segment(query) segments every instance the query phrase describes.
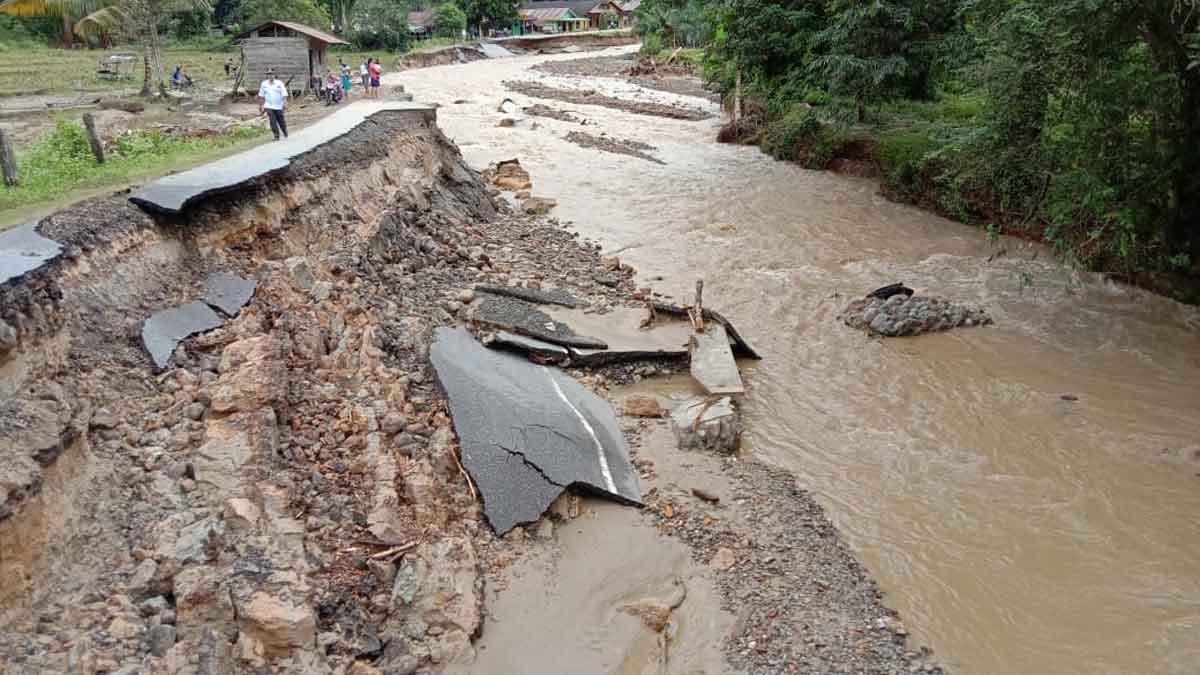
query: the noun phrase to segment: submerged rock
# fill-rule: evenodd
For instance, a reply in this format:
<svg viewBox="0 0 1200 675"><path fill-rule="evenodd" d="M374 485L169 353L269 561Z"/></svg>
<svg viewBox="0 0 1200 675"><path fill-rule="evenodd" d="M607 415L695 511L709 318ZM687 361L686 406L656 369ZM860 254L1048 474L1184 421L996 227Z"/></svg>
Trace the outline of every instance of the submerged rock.
<svg viewBox="0 0 1200 675"><path fill-rule="evenodd" d="M693 398L683 402L671 412L671 424L681 448L716 450L728 453L735 453L740 445L742 426L739 413L732 400L728 395L720 398Z"/></svg>
<svg viewBox="0 0 1200 675"><path fill-rule="evenodd" d="M950 301L942 298L898 293L885 298L871 296L853 301L841 313L840 318L848 326L866 331L871 334L889 337L912 336L966 326L988 325L993 322L984 309Z"/></svg>

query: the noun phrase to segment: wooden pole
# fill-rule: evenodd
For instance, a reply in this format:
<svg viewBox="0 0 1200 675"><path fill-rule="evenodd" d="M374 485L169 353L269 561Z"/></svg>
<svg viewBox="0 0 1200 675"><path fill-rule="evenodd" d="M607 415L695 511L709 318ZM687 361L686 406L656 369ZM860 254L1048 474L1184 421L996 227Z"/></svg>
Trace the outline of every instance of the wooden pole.
<svg viewBox="0 0 1200 675"><path fill-rule="evenodd" d="M696 285L696 295L691 317L694 330L697 332L704 332L703 303L702 305L703 280L697 280Z"/></svg>
<svg viewBox="0 0 1200 675"><path fill-rule="evenodd" d="M733 110L733 121L735 124L740 121L742 112L742 72L740 66L736 67L735 84L735 88Z"/></svg>
<svg viewBox="0 0 1200 675"><path fill-rule="evenodd" d="M92 152L98 163L104 163L105 160L103 146L99 138L95 128L94 116L91 112L83 114L83 120L86 132Z"/></svg>
<svg viewBox="0 0 1200 675"><path fill-rule="evenodd" d="M9 138L6 132L0 128L0 169L2 169L4 184L10 186L15 186L19 184L16 158Z"/></svg>

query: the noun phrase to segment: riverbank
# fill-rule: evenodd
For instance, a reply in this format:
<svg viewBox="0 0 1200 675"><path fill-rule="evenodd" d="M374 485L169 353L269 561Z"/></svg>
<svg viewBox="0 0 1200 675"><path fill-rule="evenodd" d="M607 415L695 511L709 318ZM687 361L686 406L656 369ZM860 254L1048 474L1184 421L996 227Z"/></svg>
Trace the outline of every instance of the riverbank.
<svg viewBox="0 0 1200 675"><path fill-rule="evenodd" d="M72 672L143 670L168 673L283 672L413 672L444 667L491 669L490 653L474 646L488 611L483 570L521 569L531 536L553 551L555 529L600 535L643 541L642 554L668 564L652 569L656 584L628 584L618 597L603 594L579 568L562 572L579 582L570 593L604 608L600 644L618 653L640 643L625 663L683 673L697 662L754 673L855 663L868 670L938 669L910 650L875 587L806 492L784 489L795 479L757 464L679 451L663 424L624 423L633 440L646 427L636 459L647 485L645 513L593 518L612 509L574 494L555 513L497 540L482 519L475 488L461 468L446 400L430 374L429 345L434 328L466 321L477 301L476 284L556 289L584 299L593 313L638 304L630 267L613 265L553 219L525 215L487 187L435 127L432 107L359 103L291 138L288 162L226 183L221 173L245 173L245 165L226 163L145 186L133 195L144 212L116 193L43 218L30 234L48 254L0 281L3 305L5 403L0 416L5 451L0 536L21 544L0 560L0 651L11 666ZM222 311L216 326L148 355L150 322L197 310L196 296ZM680 589L674 630L664 643L653 626L613 619L626 604ZM575 373L599 393L654 372L651 364ZM762 579L780 574L817 582L763 594ZM771 628L771 620L793 613L815 632L799 635ZM619 547L609 559L618 578L635 569ZM653 533L653 524L691 545L691 554ZM710 501L695 504L687 491L703 485ZM779 519L770 538L761 526L768 511Z"/></svg>
<svg viewBox="0 0 1200 675"><path fill-rule="evenodd" d="M878 182L773 161L754 148L715 143L721 111L711 102L643 88L621 79L551 73L531 66L581 57L555 56L487 61L403 73L390 78L440 104L440 123L476 168L517 156L532 174L538 193L557 199L556 216L639 270L637 284L686 299L702 275L706 294L769 358L747 370L745 451L771 465L786 468L813 495L900 614L914 644L929 645L952 672L996 674L1047 670L1081 675L1099 671L1187 673L1197 644L1188 630L1186 601L1161 604L1151 599L1200 592L1192 561L1200 534L1185 514L1197 504L1195 444L1200 416L1193 397L1196 309L1062 264L1041 245L1000 235L994 244L986 233L880 197ZM853 296L897 280L928 293L986 308L995 325L912 339L871 340L836 319ZM706 109L714 117L694 122L515 94L499 83L521 80L649 104ZM573 131L652 146L658 163L579 146L568 138Z"/></svg>

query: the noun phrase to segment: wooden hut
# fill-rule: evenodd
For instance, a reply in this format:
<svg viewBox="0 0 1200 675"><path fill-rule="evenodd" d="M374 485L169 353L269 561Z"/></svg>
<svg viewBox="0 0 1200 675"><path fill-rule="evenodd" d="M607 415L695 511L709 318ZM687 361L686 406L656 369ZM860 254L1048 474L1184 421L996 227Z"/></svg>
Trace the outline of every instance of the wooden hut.
<svg viewBox="0 0 1200 675"><path fill-rule="evenodd" d="M329 45L348 45L349 43L317 29L297 23L282 21L268 21L235 37L241 46L243 61L243 82L247 90L254 91L264 78L267 68L274 68L277 77L286 83L290 91L301 93L308 92L313 76L323 76L329 67L326 60L326 50Z"/></svg>

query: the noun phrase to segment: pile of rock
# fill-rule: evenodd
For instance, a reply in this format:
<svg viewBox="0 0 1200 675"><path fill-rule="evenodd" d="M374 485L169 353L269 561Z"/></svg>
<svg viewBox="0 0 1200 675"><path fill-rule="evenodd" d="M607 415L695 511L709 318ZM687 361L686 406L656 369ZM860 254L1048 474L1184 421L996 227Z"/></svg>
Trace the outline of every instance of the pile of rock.
<svg viewBox="0 0 1200 675"><path fill-rule="evenodd" d="M514 192L516 199L520 202L523 212L532 215L544 215L557 205L555 200L531 195L532 181L528 172L522 167L517 159L511 159L500 162L496 165L485 170L482 175L489 183L501 189Z"/></svg>
<svg viewBox="0 0 1200 675"><path fill-rule="evenodd" d="M840 318L848 326L866 331L871 334L890 337L919 335L925 333L942 331L964 326L968 327L992 324L992 320L984 309L950 301L943 298L899 293L885 299L871 296L853 301L841 313Z"/></svg>

